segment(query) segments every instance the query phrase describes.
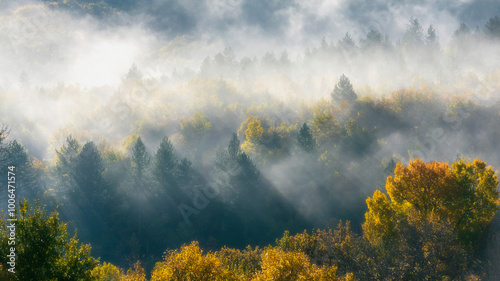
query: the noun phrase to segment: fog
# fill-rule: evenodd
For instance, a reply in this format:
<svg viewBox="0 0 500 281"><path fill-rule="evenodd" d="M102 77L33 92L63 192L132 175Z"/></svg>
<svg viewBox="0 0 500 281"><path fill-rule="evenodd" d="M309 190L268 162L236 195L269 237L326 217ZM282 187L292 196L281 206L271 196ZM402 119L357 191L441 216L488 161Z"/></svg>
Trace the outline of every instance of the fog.
<svg viewBox="0 0 500 281"><path fill-rule="evenodd" d="M333 226L340 219L351 219L358 231L366 207L364 199L376 189L383 189L385 178L393 172L392 161L406 163L413 158L451 162L461 157L483 159L497 169L500 165L500 151L497 146L500 91L500 32L490 35L483 29L488 20L500 14L500 5L495 1L284 1L219 0L215 1L104 1L102 5L92 5L77 1L0 1L0 122L10 128L9 141L18 140L27 150L29 155L40 160L47 174L43 189L52 190L56 199L61 200L53 171L57 165L56 155L71 134L82 144L92 140L104 156L108 183L118 191L128 189L124 166L129 165L133 143L140 135L150 155L154 156L164 136L169 138L179 158L187 157L200 180L198 184L220 182L220 173L230 173L216 166L217 151L225 150L233 133L237 134L242 149L260 172L259 184L278 194L277 205L297 213L297 228ZM358 98L354 103L333 102L331 94L343 73L349 79ZM298 132L305 122L310 126L318 147L313 153L305 153L296 145ZM186 242L189 227L182 223L169 233L175 240L170 246ZM236 204L226 194L220 194L213 206ZM263 131L252 143L252 121L259 121ZM328 134L324 132L320 116L333 115ZM204 210L193 223L196 228L204 218L213 218ZM188 195L174 204L190 204ZM67 217L81 219L67 208ZM243 207L233 215L241 219ZM82 237L92 241L90 230ZM250 209L263 202L252 202ZM248 240L231 243L239 246ZM273 231L282 232L279 225Z"/></svg>

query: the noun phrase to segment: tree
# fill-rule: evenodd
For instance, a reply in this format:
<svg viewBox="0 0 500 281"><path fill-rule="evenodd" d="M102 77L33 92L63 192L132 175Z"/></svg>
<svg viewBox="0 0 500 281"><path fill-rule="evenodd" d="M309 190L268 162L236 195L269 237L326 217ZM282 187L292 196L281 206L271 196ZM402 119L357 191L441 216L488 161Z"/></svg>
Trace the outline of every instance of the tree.
<svg viewBox="0 0 500 281"><path fill-rule="evenodd" d="M132 149L132 157L131 161L132 167L132 176L137 187L138 186L142 186L144 183L144 176L151 162L151 158L141 138L139 137L136 142Z"/></svg>
<svg viewBox="0 0 500 281"><path fill-rule="evenodd" d="M195 156L198 161L201 161L201 147L203 143L204 138L212 127L212 123L208 120L203 112L195 112L191 118L186 118L182 121L180 125L182 134L187 144Z"/></svg>
<svg viewBox="0 0 500 281"><path fill-rule="evenodd" d="M268 136L266 130L263 128L261 120L252 117L248 117L246 121L247 121L247 125L244 131L245 137L245 141L242 146L242 149L248 153L253 154L258 154L260 151L260 145L263 138Z"/></svg>
<svg viewBox="0 0 500 281"><path fill-rule="evenodd" d="M323 112L315 114L313 121L313 127L312 131L313 135L319 146L322 146L326 144L340 140L342 132L342 128L339 123L335 116L334 116L329 112Z"/></svg>
<svg viewBox="0 0 500 281"><path fill-rule="evenodd" d="M248 155L239 148L239 141L236 134L234 132L228 144L227 149L219 148L216 153L212 175L219 192L224 201L233 203L240 199L245 200L249 196L256 196L255 189L254 189L260 174L257 168Z"/></svg>
<svg viewBox="0 0 500 281"><path fill-rule="evenodd" d="M240 145L240 141L239 141L236 133L233 133L228 145L228 151L229 155L232 159L236 159L237 157L241 152Z"/></svg>
<svg viewBox="0 0 500 281"><path fill-rule="evenodd" d="M178 195L177 172L178 174L177 168L179 161L174 151L174 147L170 141L166 136L162 141L154 157L153 170L154 175L161 189L161 192L166 192L174 197Z"/></svg>
<svg viewBox="0 0 500 281"><path fill-rule="evenodd" d="M76 200L80 202L80 196L84 196L83 200L96 201L102 203L110 196L106 181L103 174L104 172L104 164L100 153L96 145L92 142L87 142L83 147L76 160L74 179L79 188L79 189L74 195Z"/></svg>
<svg viewBox="0 0 500 281"><path fill-rule="evenodd" d="M427 30L427 33L425 39L426 44L430 46L434 46L438 45L438 39L436 34L436 30L434 29L432 25L430 25Z"/></svg>
<svg viewBox="0 0 500 281"><path fill-rule="evenodd" d="M494 17L489 19L485 25L483 29L484 33L490 38L493 39L500 39L500 18L497 16Z"/></svg>
<svg viewBox="0 0 500 281"><path fill-rule="evenodd" d="M297 136L297 140L300 148L305 152L309 153L315 151L316 147L316 142L312 134L310 128L306 125L308 124L304 123Z"/></svg>
<svg viewBox="0 0 500 281"><path fill-rule="evenodd" d="M497 177L491 167L486 167L486 163L477 159L471 163L461 160L454 162L451 169L448 164L435 162L425 163L417 158L406 167L398 163L393 176L388 176L386 186L390 199L379 191L374 192L374 198L368 198L367 203L369 210L365 215L366 221L363 227L365 234L370 241L377 244L382 241L386 244L396 238L395 233L398 222L409 218L428 222L434 220L438 223L449 224L457 235L460 242L466 245L474 245L496 213L500 204Z"/></svg>
<svg viewBox="0 0 500 281"><path fill-rule="evenodd" d="M423 29L418 19L415 19L411 18L402 39L403 43L404 44L411 48L416 47L423 45L424 40Z"/></svg>
<svg viewBox="0 0 500 281"><path fill-rule="evenodd" d="M318 267L311 263L307 255L302 252L285 252L278 248L268 248L263 251L261 266L263 270L255 275L254 281L267 281L276 280L280 281L291 280L329 280L333 281L340 280L337 276L337 268L334 266L330 266Z"/></svg>
<svg viewBox="0 0 500 281"><path fill-rule="evenodd" d="M164 261L156 263L151 275L151 281L170 280L208 280L237 280L235 274L224 268L221 262L214 253L208 253L204 255L197 242L194 242L189 245L182 246L180 251L173 251L167 254Z"/></svg>
<svg viewBox="0 0 500 281"><path fill-rule="evenodd" d="M55 164L56 170L60 176L64 177L65 176L69 176L73 177L77 158L81 148L78 140L74 138L71 135L66 138L66 144L62 146L59 150L56 150Z"/></svg>
<svg viewBox="0 0 500 281"><path fill-rule="evenodd" d="M366 49L380 47L383 45L383 37L381 33L378 30L372 29L366 34L366 38L361 42L364 48L368 48Z"/></svg>
<svg viewBox="0 0 500 281"><path fill-rule="evenodd" d="M346 33L342 40L339 41L338 44L341 47L345 50L348 51L353 51L356 47L356 45L352 37L349 33Z"/></svg>
<svg viewBox="0 0 500 281"><path fill-rule="evenodd" d="M20 143L16 139L5 148L4 154L0 156L4 161L4 163L0 163L0 167L6 170L8 166L15 166L16 170L16 187L18 191L17 197L24 197L32 199L38 198L43 195L43 191L39 181L42 174L40 170L34 165L34 161L40 161L35 158L33 160L29 157L27 149Z"/></svg>
<svg viewBox="0 0 500 281"><path fill-rule="evenodd" d="M125 78L128 79L132 79L141 80L143 75L141 71L140 71L135 63L133 63L131 67L130 67L128 72Z"/></svg>
<svg viewBox="0 0 500 281"><path fill-rule="evenodd" d="M465 23L461 23L461 24L457 30L453 33L453 37L455 38L459 38L465 36L469 36L471 34L471 30L470 29Z"/></svg>
<svg viewBox="0 0 500 281"><path fill-rule="evenodd" d="M349 79L343 74L342 74L339 81L335 86L333 91L331 94L333 101L337 103L341 103L345 101L352 103L357 99L357 96L353 89L352 85Z"/></svg>
<svg viewBox="0 0 500 281"><path fill-rule="evenodd" d="M177 169L178 169L178 173L177 178L179 185L184 188L191 187L196 179L197 179L196 172L193 168L192 165L191 161L184 157L179 161Z"/></svg>
<svg viewBox="0 0 500 281"><path fill-rule="evenodd" d="M17 212L15 249L16 257L16 261L15 274L10 274L10 280L91 280L91 271L98 265L98 261L91 256L91 245L81 245L78 240L76 234L70 239L67 230L67 225L59 221L59 216L56 210L49 214L41 207L37 203L32 208L25 199L19 203L19 207ZM9 231L7 221L3 218L0 222L0 253L2 257L6 257L10 252L10 248L14 246L8 244ZM1 259L2 267L9 268L5 259Z"/></svg>
<svg viewBox="0 0 500 281"><path fill-rule="evenodd" d="M104 262L103 264L98 266L94 268L91 272L92 277L97 281L118 281L123 280L123 274L121 273L119 268L110 263L108 263Z"/></svg>
<svg viewBox="0 0 500 281"><path fill-rule="evenodd" d="M8 128L4 125L2 124L0 127L0 161L4 160L3 154L5 149L4 144L4 142L7 137L9 132Z"/></svg>
<svg viewBox="0 0 500 281"><path fill-rule="evenodd" d="M486 167L486 163L477 159L472 162L461 160L454 162L451 169L448 164L435 162L425 163L417 158L406 167L398 162L393 176L387 177L386 188L390 198L377 189L372 198L367 198L368 211L365 215L366 220L363 226L364 236L379 254L377 258L384 267L395 269L391 271L381 271L386 277L381 279L416 280L429 280L456 279L471 263L472 248L478 242L482 233L493 218L500 204L499 193L496 189L499 181L491 167Z"/></svg>

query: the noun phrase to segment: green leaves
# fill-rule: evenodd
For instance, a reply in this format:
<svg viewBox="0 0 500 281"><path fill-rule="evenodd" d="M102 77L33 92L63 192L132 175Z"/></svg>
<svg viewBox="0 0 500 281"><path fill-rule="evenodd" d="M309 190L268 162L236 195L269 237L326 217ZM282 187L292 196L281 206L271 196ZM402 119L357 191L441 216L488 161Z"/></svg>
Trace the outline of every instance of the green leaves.
<svg viewBox="0 0 500 281"><path fill-rule="evenodd" d="M16 223L16 243L17 265L14 280L90 280L90 271L98 264L98 260L94 259L90 254L91 249L90 245L81 245L76 238L76 234L71 238L69 238L66 224L60 222L57 211L47 214L45 210L36 203L34 207L30 206L26 200L19 203L18 220ZM8 245L6 231L6 222L3 218L0 222L0 254L5 257L10 246ZM6 267L6 263L2 263L2 267Z"/></svg>

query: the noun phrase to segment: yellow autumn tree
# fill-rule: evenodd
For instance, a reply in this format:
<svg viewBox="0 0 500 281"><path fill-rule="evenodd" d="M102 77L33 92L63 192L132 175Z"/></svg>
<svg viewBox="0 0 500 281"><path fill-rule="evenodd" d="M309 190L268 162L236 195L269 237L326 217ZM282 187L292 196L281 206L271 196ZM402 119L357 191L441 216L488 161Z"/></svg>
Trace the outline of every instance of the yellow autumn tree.
<svg viewBox="0 0 500 281"><path fill-rule="evenodd" d="M368 211L365 215L366 220L363 226L364 237L381 253L382 261L386 262L385 268L392 268L390 276L399 280L453 279L469 266L471 250L498 210L499 203L498 180L492 168L487 166L485 162L477 159L473 161L460 160L453 163L451 167L446 163L431 162L427 163L415 158L407 167L400 163L396 165L394 176L387 177L386 188L389 198L378 189L372 197L367 199Z"/></svg>
<svg viewBox="0 0 500 281"><path fill-rule="evenodd" d="M221 261L216 256L214 253L208 253L203 255L202 251L199 246L198 242L194 242L189 245L182 246L180 251L174 251L168 254L163 262L158 262L153 269L151 277L151 281L176 280L204 280L208 281L237 280L234 274L225 269Z"/></svg>
<svg viewBox="0 0 500 281"><path fill-rule="evenodd" d="M487 167L485 162L477 159L472 162L461 160L454 162L451 168L447 163L430 162L426 163L419 159L414 159L406 168L402 163L398 163L395 169L394 177L388 176L386 184L386 189L390 199L377 190L372 198L367 198L368 211L365 216L366 221L363 227L367 238L373 242L384 237L391 236L391 232L395 229L399 216L415 212L420 219L424 219L432 215L436 218L450 224L458 234L462 242L469 243L475 242L480 234L496 214L499 205L498 179L491 167Z"/></svg>
<svg viewBox="0 0 500 281"><path fill-rule="evenodd" d="M275 281L298 280L324 281L328 280L331 281L342 280L337 277L337 268L334 266L327 266L319 267L311 263L308 257L305 253L296 251L284 251L278 248L266 248L261 255L262 259L261 265L262 271L256 274L252 281ZM348 275L345 280L352 280L352 275Z"/></svg>
<svg viewBox="0 0 500 281"><path fill-rule="evenodd" d="M91 275L95 280L100 281L121 281L123 277L121 273L119 268L110 263L108 263L104 262L103 264L96 267L91 271Z"/></svg>

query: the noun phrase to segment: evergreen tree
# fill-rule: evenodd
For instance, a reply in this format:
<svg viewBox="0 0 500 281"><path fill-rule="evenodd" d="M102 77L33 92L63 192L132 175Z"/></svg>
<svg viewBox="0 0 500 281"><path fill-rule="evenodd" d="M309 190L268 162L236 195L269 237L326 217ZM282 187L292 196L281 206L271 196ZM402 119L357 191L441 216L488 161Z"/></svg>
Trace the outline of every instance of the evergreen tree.
<svg viewBox="0 0 500 281"><path fill-rule="evenodd" d="M162 192L167 192L171 194L175 196L175 191L168 192L170 188L171 189L177 189L178 186L177 181L177 172L178 164L179 160L175 154L173 145L167 137L164 137L154 157L153 172L156 179Z"/></svg>
<svg viewBox="0 0 500 281"><path fill-rule="evenodd" d="M460 27L453 33L453 38L456 39L464 38L471 35L471 31L469 27L464 23L461 23Z"/></svg>
<svg viewBox="0 0 500 281"><path fill-rule="evenodd" d="M7 170L7 167L11 166L15 166L17 197L25 197L31 199L39 198L43 193L39 185L39 179L41 175L38 173L36 168L34 167L32 159L29 157L27 149L20 143L16 139L6 147L2 157L4 161L0 165L3 170Z"/></svg>
<svg viewBox="0 0 500 281"><path fill-rule="evenodd" d="M495 39L500 39L500 18L497 16L494 17L489 19L485 26L483 30L486 35L490 38Z"/></svg>
<svg viewBox="0 0 500 281"><path fill-rule="evenodd" d="M375 30L373 29L368 32L365 39L361 41L363 48L370 48L381 47L383 44L383 37L381 33L377 30Z"/></svg>
<svg viewBox="0 0 500 281"><path fill-rule="evenodd" d="M335 86L333 91L331 94L331 96L334 102L339 103L346 101L350 103L354 102L357 98L357 96L353 89L353 87L349 79L343 74L342 75L339 81Z"/></svg>
<svg viewBox="0 0 500 281"><path fill-rule="evenodd" d="M238 155L239 155L241 151L240 146L240 141L239 141L237 136L234 132L228 145L228 151L229 155L232 159L236 159Z"/></svg>
<svg viewBox="0 0 500 281"><path fill-rule="evenodd" d="M350 51L354 50L356 47L356 45L352 37L349 33L346 33L342 40L339 41L338 44L341 47L345 50Z"/></svg>
<svg viewBox="0 0 500 281"><path fill-rule="evenodd" d="M437 44L437 37L436 32L432 25L430 25L427 30L427 34L425 40L427 45L433 45Z"/></svg>
<svg viewBox="0 0 500 281"><path fill-rule="evenodd" d="M184 188L188 188L192 187L193 184L197 177L196 178L196 173L192 166L192 163L188 159L184 157L181 161L180 159L177 169L178 169L178 173L177 180L180 186Z"/></svg>
<svg viewBox="0 0 500 281"><path fill-rule="evenodd" d="M56 150L56 156L55 160L56 170L60 176L71 175L72 178L74 174L73 172L76 164L76 160L80 151L80 145L77 139L73 138L71 135L66 138L66 144L62 146L59 150Z"/></svg>
<svg viewBox="0 0 500 281"><path fill-rule="evenodd" d="M403 36L403 43L409 47L411 48L416 47L423 45L424 40L423 29L418 19L412 19L414 18L410 19L410 20L404 35Z"/></svg>
<svg viewBox="0 0 500 281"><path fill-rule="evenodd" d="M308 153L313 152L316 148L316 142L312 134L310 129L306 123L304 123L298 134L297 138L299 146L302 150Z"/></svg>
<svg viewBox="0 0 500 281"><path fill-rule="evenodd" d="M136 185L144 185L144 177L147 170L151 162L151 158L141 138L139 137L136 142L132 149L132 157L131 161L132 167L132 176Z"/></svg>
<svg viewBox="0 0 500 281"><path fill-rule="evenodd" d="M109 197L109 193L103 173L104 171L104 164L101 155L96 146L93 142L87 142L83 147L77 158L77 161L75 167L75 174L74 179L79 188L79 192L75 195L79 196L83 195L85 199L93 201L95 199L102 202Z"/></svg>

